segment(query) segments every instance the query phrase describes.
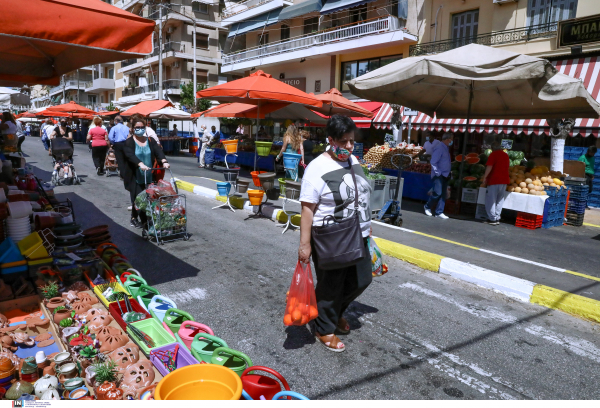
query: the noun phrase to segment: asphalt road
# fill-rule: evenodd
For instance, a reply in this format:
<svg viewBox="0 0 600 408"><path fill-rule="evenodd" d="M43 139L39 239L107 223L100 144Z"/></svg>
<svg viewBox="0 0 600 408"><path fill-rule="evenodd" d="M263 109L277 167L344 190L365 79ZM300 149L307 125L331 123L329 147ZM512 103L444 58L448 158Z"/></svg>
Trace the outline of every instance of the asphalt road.
<svg viewBox="0 0 600 408"><path fill-rule="evenodd" d="M531 304L518 303L493 292L431 273L390 258L388 274L378 279L350 306L347 316L353 331L343 338L348 351L338 354L329 352L316 343L307 327L285 328L282 323L285 296L297 258L298 232L282 234L272 221L264 219L247 220L245 211L211 210L216 201L190 194L187 198L189 241L178 241L161 246L141 240L140 231L129 227L128 195L117 177L96 177L87 147L76 144L75 166L85 182L81 186L58 187L55 192L74 201L77 220L84 227L108 223L114 241L149 282L199 321L208 325L233 348L248 354L255 364L269 366L282 373L294 390L314 399L599 399L600 326ZM23 146L38 174L49 181L51 162L38 139L28 138ZM195 170L195 159L172 159L175 176Z"/></svg>

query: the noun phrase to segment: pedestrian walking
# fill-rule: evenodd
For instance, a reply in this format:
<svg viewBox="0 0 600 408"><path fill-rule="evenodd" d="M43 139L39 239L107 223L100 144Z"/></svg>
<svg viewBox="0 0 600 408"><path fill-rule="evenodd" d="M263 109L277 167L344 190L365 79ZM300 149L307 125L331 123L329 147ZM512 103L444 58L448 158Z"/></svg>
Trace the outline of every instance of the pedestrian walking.
<svg viewBox="0 0 600 408"><path fill-rule="evenodd" d="M595 168L595 155L597 151L597 146L589 146L586 153L579 157L578 161L585 163L585 174L586 182L589 187L589 193L591 193L593 189L593 184Z"/></svg>
<svg viewBox="0 0 600 408"><path fill-rule="evenodd" d="M196 151L197 162L199 167L200 163L200 155L202 150L203 142L202 142L206 129L206 125L201 125L199 129L198 128L199 141L199 145L197 150Z"/></svg>
<svg viewBox="0 0 600 408"><path fill-rule="evenodd" d="M2 114L2 122L0 125L0 130L2 134L2 140L3 148L5 152L16 152L17 150L18 143L17 128L17 124L13 116L10 112L4 111Z"/></svg>
<svg viewBox="0 0 600 408"><path fill-rule="evenodd" d="M369 256L368 239L371 230L370 187L359 161L352 155L356 126L350 118L340 115L334 115L327 121L326 130L331 149L315 158L307 167L304 175L299 199L302 205L301 216L300 239L298 260L307 264L312 256L317 278L316 293L318 316L315 322L315 338L330 351L341 352L345 350L345 346L335 334L348 334L351 328L343 315L348 306L368 287L372 280L371 260ZM335 233L327 234L329 247L324 252L321 234L324 228L329 229L331 225L349 227ZM354 245L351 252L346 247L349 243ZM335 256L335 262L330 258Z"/></svg>
<svg viewBox="0 0 600 408"><path fill-rule="evenodd" d="M137 195L146 189L148 184L152 183L152 174L151 169L155 160L165 168L169 168L169 164L162 150L154 140L148 137L146 130L146 123L143 119L139 118L133 123L134 136L125 141L123 149L125 161L123 175L126 189L130 192L130 197L132 206L131 211L131 218L130 225L137 228L146 228L147 218L144 211L138 212L135 207L135 199Z"/></svg>
<svg viewBox="0 0 600 408"><path fill-rule="evenodd" d="M283 140L283 144L280 153L276 157L276 161L280 160L284 152L301 154L302 156L301 163L304 163L304 159L303 140L301 135L299 131L296 126L292 124L288 126L284 135Z"/></svg>
<svg viewBox="0 0 600 408"><path fill-rule="evenodd" d="M50 137L55 127L55 126L51 118L47 118L41 129L41 140L43 144L46 151L48 151L50 146L49 143Z"/></svg>
<svg viewBox="0 0 600 408"><path fill-rule="evenodd" d="M123 173L124 175L126 163L123 150L125 142L129 136L130 131L129 127L128 127L123 124L123 120L121 116L117 115L114 120L115 126L111 130L109 134L109 140L115 152L116 157L119 170L122 179L124 180ZM125 182L126 189L127 187Z"/></svg>
<svg viewBox="0 0 600 408"><path fill-rule="evenodd" d="M16 134L18 139L17 150L18 152L22 152L21 149L22 144L25 140L25 133L22 122L19 120L15 120L17 127L17 132ZM14 114L13 117L14 119Z"/></svg>
<svg viewBox="0 0 600 408"><path fill-rule="evenodd" d="M102 119L96 115L93 120L93 127L88 131L87 138L87 142L91 144L93 162L96 169L97 175L104 175L104 165L106 156L108 149L108 134L105 128L102 124Z"/></svg>
<svg viewBox="0 0 600 408"><path fill-rule="evenodd" d="M449 218L443 212L444 210L448 184L451 168L451 160L449 150L449 146L453 145L453 134L448 132L442 136L442 141L433 145L430 165L431 163L431 176L433 183L433 191L427 203L424 207L425 213L428 216L435 214L436 217L443 219Z"/></svg>
<svg viewBox="0 0 600 408"><path fill-rule="evenodd" d="M510 161L508 154L504 152L499 142L493 142L491 146L492 152L489 156L486 164L486 168L483 182L480 187L487 187L485 203L488 220L485 222L491 225L499 225L500 218L505 196L506 188L510 181L509 171Z"/></svg>
<svg viewBox="0 0 600 408"><path fill-rule="evenodd" d="M26 136L31 136L31 127L30 123L27 123L25 127L25 130Z"/></svg>
<svg viewBox="0 0 600 408"><path fill-rule="evenodd" d="M202 168L206 167L205 160L205 151L213 141L215 139L220 135L215 126L211 126L211 131L204 131L203 135L201 140L202 144L199 160L200 160L199 168Z"/></svg>

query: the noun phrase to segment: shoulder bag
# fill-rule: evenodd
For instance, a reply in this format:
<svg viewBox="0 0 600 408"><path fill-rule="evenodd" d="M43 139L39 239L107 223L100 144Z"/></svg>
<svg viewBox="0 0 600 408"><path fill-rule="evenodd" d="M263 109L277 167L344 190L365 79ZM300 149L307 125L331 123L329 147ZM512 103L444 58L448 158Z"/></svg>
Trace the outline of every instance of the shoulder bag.
<svg viewBox="0 0 600 408"><path fill-rule="evenodd" d="M350 169L354 185L355 196L354 203L354 212L352 216L337 222L332 215L325 217L321 226L312 226L312 237L313 249L316 253L318 261L317 267L324 270L338 269L354 265L364 258L367 254L362 235L358 213L358 189L352 163L349 158Z"/></svg>

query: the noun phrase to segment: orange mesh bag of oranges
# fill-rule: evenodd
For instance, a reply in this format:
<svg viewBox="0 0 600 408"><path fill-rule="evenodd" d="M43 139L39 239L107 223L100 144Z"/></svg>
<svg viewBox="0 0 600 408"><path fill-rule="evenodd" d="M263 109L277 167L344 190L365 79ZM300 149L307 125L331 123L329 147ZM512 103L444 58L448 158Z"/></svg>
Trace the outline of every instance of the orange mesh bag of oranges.
<svg viewBox="0 0 600 408"><path fill-rule="evenodd" d="M287 294L287 301L284 319L285 326L300 326L305 325L310 321L316 318L318 315L315 291L310 264L304 264L298 261L290 288Z"/></svg>

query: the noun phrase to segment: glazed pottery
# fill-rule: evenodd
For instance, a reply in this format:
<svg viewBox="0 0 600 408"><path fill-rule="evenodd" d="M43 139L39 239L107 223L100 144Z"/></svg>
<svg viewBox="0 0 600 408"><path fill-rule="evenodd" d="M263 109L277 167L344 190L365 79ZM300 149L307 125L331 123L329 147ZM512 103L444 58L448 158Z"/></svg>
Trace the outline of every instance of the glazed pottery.
<svg viewBox="0 0 600 408"><path fill-rule="evenodd" d="M73 361L69 352L61 352L57 354L56 354L53 359L57 366L59 366L65 363L72 363Z"/></svg>
<svg viewBox="0 0 600 408"><path fill-rule="evenodd" d="M65 364L61 365L58 371L59 371L60 377L63 378L68 379L76 377L78 374L77 364L69 362Z"/></svg>
<svg viewBox="0 0 600 408"><path fill-rule="evenodd" d="M35 344L35 340L31 338L25 333L16 333L14 336L14 342L18 344L22 344L28 346L32 346Z"/></svg>
<svg viewBox="0 0 600 408"><path fill-rule="evenodd" d="M37 397L41 398L44 393L50 388L56 389L58 386L58 379L54 376L46 375L36 381L34 385L34 390Z"/></svg>
<svg viewBox="0 0 600 408"><path fill-rule="evenodd" d="M16 381L6 393L5 398L11 400L15 400L23 394L30 394L35 390L32 384L26 381Z"/></svg>
<svg viewBox="0 0 600 408"><path fill-rule="evenodd" d="M54 313L53 318L54 323L59 324L61 320L71 317L71 310L67 309L62 309Z"/></svg>
<svg viewBox="0 0 600 408"><path fill-rule="evenodd" d="M55 388L51 387L50 387L43 393L40 399L43 400L60 400L61 398L59 393Z"/></svg>
<svg viewBox="0 0 600 408"><path fill-rule="evenodd" d="M69 399L72 400L77 400L82 398L88 395L89 394L89 390L84 386L81 387L74 390L69 393Z"/></svg>
<svg viewBox="0 0 600 408"><path fill-rule="evenodd" d="M105 382L96 388L96 396L98 400L123 400L123 390L117 388L115 383L104 381Z"/></svg>
<svg viewBox="0 0 600 408"><path fill-rule="evenodd" d="M0 372L7 372L11 371L14 367L14 365L12 361L7 357L1 357L0 360Z"/></svg>
<svg viewBox="0 0 600 408"><path fill-rule="evenodd" d="M36 362L38 365L47 361L46 355L45 355L44 351L38 351L35 356Z"/></svg>
<svg viewBox="0 0 600 408"><path fill-rule="evenodd" d="M79 388L85 385L83 379L79 377L73 377L75 378L67 379L63 384L65 389L69 391Z"/></svg>
<svg viewBox="0 0 600 408"><path fill-rule="evenodd" d="M62 338L63 342L67 343L68 342L68 338L75 334L79 331L81 327L67 327L69 328L64 328L62 331Z"/></svg>

